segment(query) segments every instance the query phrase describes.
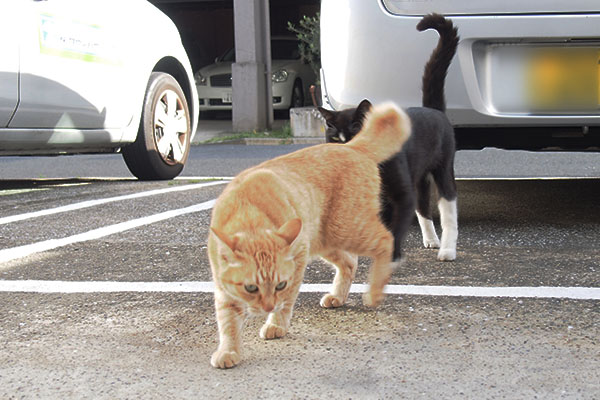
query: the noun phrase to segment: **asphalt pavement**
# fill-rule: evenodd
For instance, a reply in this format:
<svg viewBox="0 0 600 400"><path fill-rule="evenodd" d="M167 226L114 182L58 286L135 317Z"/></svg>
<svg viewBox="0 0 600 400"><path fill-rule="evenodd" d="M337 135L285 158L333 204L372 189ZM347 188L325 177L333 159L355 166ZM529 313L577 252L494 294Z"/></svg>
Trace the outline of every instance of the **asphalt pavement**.
<svg viewBox="0 0 600 400"><path fill-rule="evenodd" d="M600 399L600 202L600 154L506 152L490 149L457 153L459 224L458 259L452 263L437 262L435 250L423 248L417 223L412 225L406 243L407 262L394 273L385 302L374 311L362 305L361 296L369 261L363 257L348 304L337 310L321 309L318 301L332 280L332 269L319 259L309 264L288 335L280 340L264 341L257 336L262 321L253 319L245 326L243 362L233 370L213 370L208 360L218 344L206 247L211 204L225 185L200 177L231 176L249 166L303 146L275 146L195 145L181 179L169 182L139 182L132 179L119 155L16 158L0 158L0 323L0 399L58 398L63 399L205 399L339 399L443 398L448 399Z"/></svg>

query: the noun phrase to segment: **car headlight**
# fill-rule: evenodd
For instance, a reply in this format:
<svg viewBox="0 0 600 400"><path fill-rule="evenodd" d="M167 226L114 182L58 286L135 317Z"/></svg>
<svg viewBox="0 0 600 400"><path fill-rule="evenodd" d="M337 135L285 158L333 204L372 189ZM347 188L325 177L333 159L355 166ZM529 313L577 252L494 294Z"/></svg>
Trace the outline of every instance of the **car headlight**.
<svg viewBox="0 0 600 400"><path fill-rule="evenodd" d="M288 78L288 74L287 70L283 69L281 69L272 73L272 81L275 82L285 82Z"/></svg>
<svg viewBox="0 0 600 400"><path fill-rule="evenodd" d="M207 84L207 78L198 72L194 75L196 85L202 86L206 86Z"/></svg>

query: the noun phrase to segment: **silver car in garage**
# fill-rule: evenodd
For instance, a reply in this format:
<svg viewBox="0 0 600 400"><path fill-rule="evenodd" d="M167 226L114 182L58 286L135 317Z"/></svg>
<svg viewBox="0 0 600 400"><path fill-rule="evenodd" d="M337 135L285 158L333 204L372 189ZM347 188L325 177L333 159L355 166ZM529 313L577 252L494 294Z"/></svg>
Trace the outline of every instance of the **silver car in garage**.
<svg viewBox="0 0 600 400"><path fill-rule="evenodd" d="M309 65L301 60L298 45L298 40L292 37L273 37L271 41L272 69L271 79L272 83L273 110L286 110L292 107L299 107L310 102L309 86L316 83L317 78ZM232 65L235 61L235 49L231 48L220 57L216 59L215 63L202 68L195 73L196 84L200 100L200 111L206 112L232 109Z"/></svg>
<svg viewBox="0 0 600 400"><path fill-rule="evenodd" d="M454 22L461 38L457 53L451 64L446 81L447 114L455 127L458 147L475 149L490 146L512 149L551 149L596 150L600 149L600 2L592 0L559 1L555 0L503 1L434 0L426 1L392 0L321 0L322 95L325 107L337 110L357 105L364 97L375 102L394 100L402 106L419 106L421 102L421 79L424 66L439 37L435 31L418 32L415 27L423 15L432 12L443 14Z"/></svg>

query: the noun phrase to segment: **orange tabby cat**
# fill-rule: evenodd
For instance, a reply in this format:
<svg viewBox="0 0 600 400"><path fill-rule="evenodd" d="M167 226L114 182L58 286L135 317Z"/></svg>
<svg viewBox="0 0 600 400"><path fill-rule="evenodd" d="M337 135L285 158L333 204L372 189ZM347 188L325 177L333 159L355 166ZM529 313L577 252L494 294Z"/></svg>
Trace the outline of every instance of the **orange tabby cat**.
<svg viewBox="0 0 600 400"><path fill-rule="evenodd" d="M218 349L211 358L211 365L220 368L231 368L240 361L242 327L247 315L269 315L260 332L260 337L266 339L280 338L286 334L307 263L315 256L321 256L335 265L337 269L332 291L321 299L322 307L339 307L346 301L357 265L357 255L369 256L374 260L369 272L370 290L362 297L366 305L375 306L382 300L384 287L399 260L392 260L394 238L380 219L380 182L378 164L399 152L410 134L410 122L404 111L390 103L373 108L360 133L346 145L326 144L314 146L264 162L239 174L225 189L214 206L208 243L208 251L215 287L215 303L220 342Z"/></svg>

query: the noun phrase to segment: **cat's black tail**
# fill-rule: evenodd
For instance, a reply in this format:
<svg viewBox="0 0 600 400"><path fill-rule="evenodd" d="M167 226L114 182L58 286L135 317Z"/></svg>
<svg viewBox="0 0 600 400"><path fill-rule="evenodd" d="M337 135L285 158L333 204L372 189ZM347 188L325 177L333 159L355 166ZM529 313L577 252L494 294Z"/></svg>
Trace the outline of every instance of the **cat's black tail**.
<svg viewBox="0 0 600 400"><path fill-rule="evenodd" d="M453 25L452 21L438 14L433 13L424 16L417 25L417 30L422 31L429 29L434 29L439 33L440 37L437 46L432 53L429 60L425 66L422 84L422 91L423 95L422 100L423 106L443 111L445 111L446 107L444 91L445 79L449 66L456 52L459 40L457 30Z"/></svg>

